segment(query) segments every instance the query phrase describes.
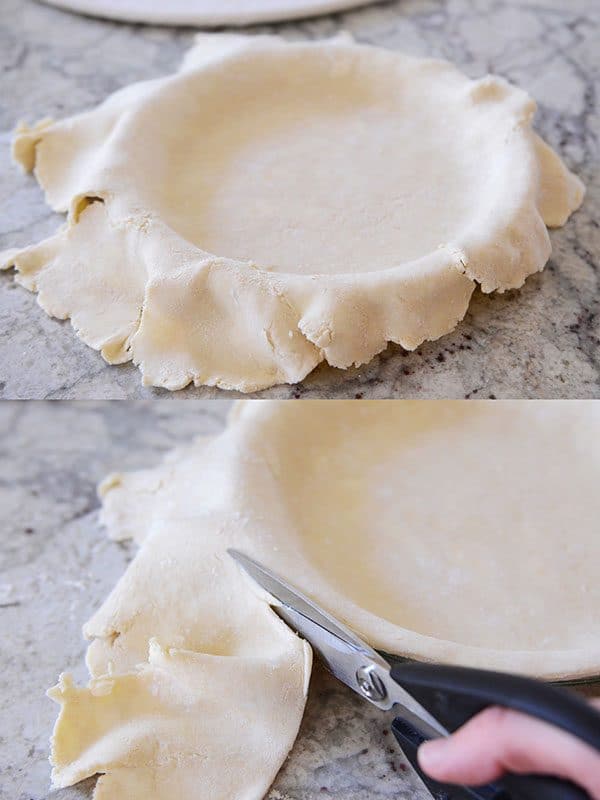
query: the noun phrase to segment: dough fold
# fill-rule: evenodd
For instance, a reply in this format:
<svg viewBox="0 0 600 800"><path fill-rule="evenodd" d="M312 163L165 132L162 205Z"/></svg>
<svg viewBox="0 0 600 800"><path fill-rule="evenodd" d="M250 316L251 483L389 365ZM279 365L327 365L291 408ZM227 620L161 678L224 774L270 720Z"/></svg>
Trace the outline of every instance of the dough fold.
<svg viewBox="0 0 600 800"><path fill-rule="evenodd" d="M464 316L476 284L486 293L520 287L529 275L543 268L552 250L546 226L562 225L583 200L583 185L531 129L535 104L524 92L493 76L472 82L446 62L420 59L356 44L345 35L325 42L287 43L277 37L203 33L174 75L125 87L92 110L61 121L19 126L13 155L26 171L33 170L52 209L69 214L65 228L41 244L3 254L2 267L15 267L20 284L39 293L39 304L53 317L70 318L78 336L111 363L134 362L142 371L144 384L177 390L191 383L247 392L302 380L321 360L340 368L366 363L392 340L410 350L450 332Z"/></svg>

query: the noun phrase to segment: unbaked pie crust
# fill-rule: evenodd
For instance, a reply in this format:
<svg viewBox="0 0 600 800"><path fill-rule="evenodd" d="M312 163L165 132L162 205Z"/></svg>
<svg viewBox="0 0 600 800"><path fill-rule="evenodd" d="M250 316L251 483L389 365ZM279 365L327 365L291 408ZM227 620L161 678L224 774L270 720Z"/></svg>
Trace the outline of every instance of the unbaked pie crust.
<svg viewBox="0 0 600 800"><path fill-rule="evenodd" d="M227 430L172 452L158 468L110 476L101 487L103 520L114 539L135 538L141 548L113 591L83 630L92 641L86 657L92 680L80 689L67 674L50 693L62 706L53 741L54 784L61 787L101 772L95 800L173 800L194 796L220 800L260 800L294 742L303 711L310 668L310 650L270 609L267 598L238 568L225 550L233 546L269 565L380 649L405 657L515 671L549 679L579 678L600 673L599 565L600 404L592 402L302 402L247 402L236 407Z"/></svg>
<svg viewBox="0 0 600 800"><path fill-rule="evenodd" d="M175 75L132 85L114 94L96 109L59 122L20 127L13 154L26 170L33 170L52 209L69 212L66 227L41 244L5 254L5 266L15 266L20 284L39 293L39 304L52 316L71 319L78 336L111 363L134 362L142 370L144 383L177 391L191 382L247 392L303 379L321 360L340 368L364 364L393 340L409 350L451 331L463 317L476 284L486 293L520 287L527 276L543 268L552 250L546 226L561 226L583 199L583 186L531 128L535 105L528 95L496 77L470 81L450 64L356 44L345 35L329 41L288 43L275 36L201 35Z"/></svg>

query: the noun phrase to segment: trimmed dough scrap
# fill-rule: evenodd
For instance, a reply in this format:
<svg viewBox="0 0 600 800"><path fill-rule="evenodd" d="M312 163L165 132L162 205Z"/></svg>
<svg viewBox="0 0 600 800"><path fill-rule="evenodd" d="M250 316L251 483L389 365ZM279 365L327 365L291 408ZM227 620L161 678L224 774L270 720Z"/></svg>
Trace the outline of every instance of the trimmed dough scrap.
<svg viewBox="0 0 600 800"><path fill-rule="evenodd" d="M520 287L527 276L543 268L552 250L546 226L562 226L583 200L583 185L531 129L535 105L526 93L493 76L472 82L447 62L422 59L357 44L345 35L328 41L287 43L276 36L200 35L176 75L135 84L115 93L97 108L56 123L46 120L33 127L21 126L14 142L14 157L27 170L33 170L52 209L69 213L66 225L43 243L5 254L4 267L15 266L18 282L38 294L39 304L53 317L70 318L78 336L111 363L135 362L141 369L144 383L177 391L191 382L246 392L302 380L321 360L340 368L366 363L392 340L409 349L448 333L463 319L476 283L487 293Z"/></svg>
<svg viewBox="0 0 600 800"><path fill-rule="evenodd" d="M87 657L91 683L79 689L66 674L50 694L62 706L53 737L53 782L62 787L101 772L95 799L162 800L195 796L221 800L260 800L293 744L303 710L311 662L309 649L269 609L266 596L242 574L225 550L235 546L275 569L377 647L402 656L516 671L553 680L600 674L599 557L600 405L593 402L562 401L496 402L263 402L238 403L223 434L171 452L158 468L111 476L101 485L102 519L113 539L135 538L141 549L107 600L83 629L90 642Z"/></svg>
<svg viewBox="0 0 600 800"><path fill-rule="evenodd" d="M94 800L169 800L193 796L217 800L257 800L264 796L294 742L303 713L311 667L311 649L285 626L264 602L249 590L247 583L224 549L229 546L249 547L249 532L234 513L226 520L221 509L226 489L219 479L220 441L198 443L188 456L174 451L161 468L124 476L111 476L100 489L105 498L104 520L113 539L135 538L142 547L105 603L83 628L91 642L85 659L91 676L87 687L77 687L66 673L48 694L62 706L52 740L52 781L54 787L65 787L99 773ZM170 506L176 497L188 496L182 508ZM207 469L200 468L199 458L207 460Z"/></svg>

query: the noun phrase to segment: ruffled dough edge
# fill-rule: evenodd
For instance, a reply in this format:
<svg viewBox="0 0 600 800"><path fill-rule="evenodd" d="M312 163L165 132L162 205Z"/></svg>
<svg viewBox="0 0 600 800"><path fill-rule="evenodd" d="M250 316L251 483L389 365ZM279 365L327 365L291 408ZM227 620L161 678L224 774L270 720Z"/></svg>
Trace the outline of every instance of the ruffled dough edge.
<svg viewBox="0 0 600 800"><path fill-rule="evenodd" d="M271 609L267 598L258 596L234 562L223 553L228 546L246 546L244 528L234 516L233 525L215 516L201 498L204 480L219 479L220 436L198 437L191 446L170 450L158 466L130 473L110 473L97 489L102 503L99 522L115 542L133 538L140 548L100 607L84 625L83 632L89 644L85 658L90 677L87 685L77 686L68 672L46 694L61 706L51 739L52 786L61 789L98 774L93 800L117 797L162 800L201 792L220 800L258 800L265 795L294 744L304 712L312 667L312 650ZM195 498L193 523L187 524L170 508L165 495L177 482L176 466L199 453L206 464L195 470L200 486ZM174 616L172 588L185 599ZM203 490L207 497L223 495L213 484ZM164 517L174 520L174 531L163 530ZM223 763L237 762L239 770L225 770ZM203 556L194 569L188 569L192 559ZM211 643L223 636L224 647ZM204 644L198 647L198 629Z"/></svg>
<svg viewBox="0 0 600 800"><path fill-rule="evenodd" d="M135 94L142 98L187 72L210 67L245 49L291 47L278 37L225 34L200 34L176 75L129 86L117 92L94 110L55 124L46 118L33 127L18 126L12 155L25 171L34 172L51 208L68 212L67 223L54 235L37 245L0 254L0 269L15 268L17 283L38 294L38 304L52 317L70 320L77 335L112 365L131 361L142 370L143 384L177 391L192 383L248 393L283 383L298 383L322 361L342 369L367 363L391 341L411 351L452 331L464 317L477 284L486 293L521 287L528 276L544 268L552 248L546 227L562 226L584 199L584 186L530 127L535 105L525 93L494 77L468 82L474 102L500 102L515 118L515 127L533 137L529 157L537 160L538 185L531 187L505 230L484 234L474 230L466 246L449 243L419 259L377 273L304 276L264 271L253 264L209 255L182 238L159 218L142 209L123 209L117 196L106 189L78 191L79 176L94 162L98 122L109 137L113 123ZM79 151L64 170L56 170L51 157L56 131L68 141L75 129L80 137ZM327 42L336 47L359 47L345 34ZM438 70L458 71L448 63L412 58Z"/></svg>

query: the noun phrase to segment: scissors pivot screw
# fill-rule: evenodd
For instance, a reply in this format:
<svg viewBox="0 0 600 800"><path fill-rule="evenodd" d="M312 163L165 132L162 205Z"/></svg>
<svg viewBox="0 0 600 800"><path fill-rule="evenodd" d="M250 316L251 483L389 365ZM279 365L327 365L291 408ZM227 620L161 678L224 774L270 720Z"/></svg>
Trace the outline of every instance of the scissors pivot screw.
<svg viewBox="0 0 600 800"><path fill-rule="evenodd" d="M361 666L356 673L356 680L361 691L368 699L376 701L382 701L386 699L387 693L383 682L374 670L374 666Z"/></svg>

